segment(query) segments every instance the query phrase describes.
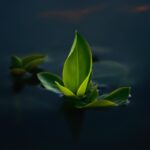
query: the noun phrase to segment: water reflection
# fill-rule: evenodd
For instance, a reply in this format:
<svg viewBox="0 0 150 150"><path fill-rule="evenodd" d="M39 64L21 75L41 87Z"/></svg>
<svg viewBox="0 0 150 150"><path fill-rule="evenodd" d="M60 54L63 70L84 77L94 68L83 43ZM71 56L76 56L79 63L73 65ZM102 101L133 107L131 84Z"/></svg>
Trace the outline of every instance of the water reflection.
<svg viewBox="0 0 150 150"><path fill-rule="evenodd" d="M27 86L36 86L40 84L40 83L37 77L37 73L41 72L45 71L44 70L40 68L36 68L35 70L30 73L27 73L23 75L18 75L20 76L12 74L11 73L12 84L13 82L12 88L14 93L16 94L21 92L25 87L25 86L29 85Z"/></svg>
<svg viewBox="0 0 150 150"><path fill-rule="evenodd" d="M131 80L129 78L130 71L129 67L123 64L116 61L104 60L106 61L100 61L93 64L93 79L100 82L100 84L105 85L106 88L107 85L112 86L114 85L119 86L124 84L124 86L131 84Z"/></svg>
<svg viewBox="0 0 150 150"><path fill-rule="evenodd" d="M81 131L82 131L83 124L84 120L85 110L83 110L77 109L71 106L71 104L66 101L66 98L63 98L64 102L61 107L60 110L60 111L64 116L70 128L72 135L72 136L74 140L75 141L77 142L79 140Z"/></svg>

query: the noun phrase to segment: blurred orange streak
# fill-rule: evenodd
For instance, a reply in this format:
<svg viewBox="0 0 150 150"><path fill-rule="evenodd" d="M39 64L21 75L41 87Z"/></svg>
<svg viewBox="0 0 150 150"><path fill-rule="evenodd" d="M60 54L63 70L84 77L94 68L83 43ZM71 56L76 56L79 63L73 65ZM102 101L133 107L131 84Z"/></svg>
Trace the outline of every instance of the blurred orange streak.
<svg viewBox="0 0 150 150"><path fill-rule="evenodd" d="M139 5L141 6L136 6L132 8L131 9L130 11L134 13L141 13L150 11L150 5Z"/></svg>
<svg viewBox="0 0 150 150"><path fill-rule="evenodd" d="M39 16L42 18L53 18L51 17L62 19L66 19L72 21L78 21L82 19L90 14L92 14L93 13L104 9L104 5L98 5L94 6L86 8L75 10L70 10L54 11L49 11L41 12Z"/></svg>

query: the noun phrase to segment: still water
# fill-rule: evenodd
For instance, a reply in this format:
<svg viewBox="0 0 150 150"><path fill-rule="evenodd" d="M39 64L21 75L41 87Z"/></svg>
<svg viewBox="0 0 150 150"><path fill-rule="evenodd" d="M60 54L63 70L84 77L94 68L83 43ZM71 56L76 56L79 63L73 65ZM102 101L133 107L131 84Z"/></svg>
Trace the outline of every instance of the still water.
<svg viewBox="0 0 150 150"><path fill-rule="evenodd" d="M150 110L150 102L149 98L150 82L149 78L150 74L149 66L150 44L149 45L150 37L150 2L145 0L127 1L124 0L120 2L116 0L110 1L85 0L81 1L53 0L14 1L6 0L1 3L1 18L0 31L2 36L0 47L1 51L0 96L0 150L70 150L99 149L103 150L118 149L126 150L131 149L133 150L139 148L143 150L149 149L150 122L149 118ZM38 53L47 54L49 59L41 68L61 75L63 63L70 49L76 29L88 40L92 48L94 60L93 69L93 80L99 83L102 91L106 92L122 86L132 86L132 97L128 106L109 109L80 111L67 108L63 103L63 99L57 95L43 89L38 84L36 78L22 80L17 82L12 78L9 72L10 56L15 54L21 56L29 54Z"/></svg>

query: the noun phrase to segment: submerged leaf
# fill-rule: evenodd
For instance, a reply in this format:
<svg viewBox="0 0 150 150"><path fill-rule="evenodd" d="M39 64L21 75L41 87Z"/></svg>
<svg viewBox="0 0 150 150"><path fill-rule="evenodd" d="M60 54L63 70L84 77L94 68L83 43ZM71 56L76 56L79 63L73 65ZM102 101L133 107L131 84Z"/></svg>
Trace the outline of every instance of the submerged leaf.
<svg viewBox="0 0 150 150"><path fill-rule="evenodd" d="M87 86L88 85L92 69L92 57L91 50L88 43L86 41L80 34L76 32L75 34L75 38L70 52L64 64L63 73L63 80L65 87L66 87L79 96L83 96L85 94ZM79 88L79 92L78 90Z"/></svg>
<svg viewBox="0 0 150 150"><path fill-rule="evenodd" d="M32 55L26 56L22 58L23 65L25 66L29 63L35 60L40 59L45 59L46 56L44 55L38 54L34 54Z"/></svg>
<svg viewBox="0 0 150 150"><path fill-rule="evenodd" d="M94 75L92 76L96 79L110 78L117 77L121 77L126 76L129 72L129 67L124 64L120 63L116 61L113 61L107 60L105 61L101 61L97 63L94 63L93 65L93 69ZM97 69L98 68L100 69Z"/></svg>
<svg viewBox="0 0 150 150"><path fill-rule="evenodd" d="M25 70L21 68L12 68L10 72L11 72L12 75L22 75L26 73L26 70Z"/></svg>
<svg viewBox="0 0 150 150"><path fill-rule="evenodd" d="M118 104L119 105L123 103L127 102L130 94L130 89L132 88L128 87L123 87L119 88L115 90L109 94L103 97L102 95L103 99L108 100L109 100Z"/></svg>
<svg viewBox="0 0 150 150"><path fill-rule="evenodd" d="M44 62L44 58L37 58L39 59L34 59L36 60L31 61L28 63L25 64L27 65L24 65L24 68L28 71L29 71L35 68L39 65L43 63Z"/></svg>
<svg viewBox="0 0 150 150"><path fill-rule="evenodd" d="M10 65L11 73L14 74L19 75L23 75L24 73L29 72L33 69L37 67L39 65L43 63L45 59L45 55L28 55L30 56L25 56L27 57L20 58L16 56L12 56L11 59L11 67Z"/></svg>
<svg viewBox="0 0 150 150"><path fill-rule="evenodd" d="M61 84L63 84L60 78L57 76L53 74L46 72L41 72L43 73L38 73L38 75L37 75L39 80L40 80L43 86L48 90L52 91L56 93L60 93L59 89L58 88L58 87L55 82L57 81L58 82Z"/></svg>
<svg viewBox="0 0 150 150"><path fill-rule="evenodd" d="M76 97L76 95L71 91L67 88L63 86L59 83L55 81L56 84L60 90L65 96L70 97Z"/></svg>
<svg viewBox="0 0 150 150"><path fill-rule="evenodd" d="M21 68L22 66L22 60L17 56L12 56L11 59L11 68Z"/></svg>
<svg viewBox="0 0 150 150"><path fill-rule="evenodd" d="M104 60L105 61L101 61L93 64L93 79L97 81L100 81L100 84L104 84L112 86L115 85L119 86L122 85L128 86L132 82L130 78L129 79L129 74L130 70L129 66L126 65L122 63L120 63L116 61Z"/></svg>

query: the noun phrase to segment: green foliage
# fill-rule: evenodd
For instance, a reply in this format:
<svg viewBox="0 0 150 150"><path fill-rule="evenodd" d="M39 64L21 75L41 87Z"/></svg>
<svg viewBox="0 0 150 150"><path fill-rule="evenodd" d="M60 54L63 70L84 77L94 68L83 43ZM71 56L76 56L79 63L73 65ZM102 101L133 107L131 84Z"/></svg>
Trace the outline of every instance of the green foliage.
<svg viewBox="0 0 150 150"><path fill-rule="evenodd" d="M46 56L45 55L35 54L33 55L26 56L21 58L17 56L12 56L11 59L11 65L10 70L11 68L11 73L15 75L21 75L27 72L31 72L32 70L36 68L45 61Z"/></svg>
<svg viewBox="0 0 150 150"><path fill-rule="evenodd" d="M129 102L128 101L128 96L129 98L131 88L129 87L121 87L123 88L119 88L115 90L109 94L108 94L104 96L103 95L103 99L108 100L110 100L115 103L119 105L120 104Z"/></svg>
<svg viewBox="0 0 150 150"><path fill-rule="evenodd" d="M72 92L77 94L77 96L82 96L85 94L88 83L92 69L92 56L90 48L88 44L85 40L80 34L76 32L75 34L75 38L70 52L64 64L63 71L63 78L64 86L71 90Z"/></svg>
<svg viewBox="0 0 150 150"><path fill-rule="evenodd" d="M55 82L58 87L62 93L66 96L71 97L76 97L76 95L69 89L63 86L57 82Z"/></svg>
<svg viewBox="0 0 150 150"><path fill-rule="evenodd" d="M77 32L76 31L73 44L69 54L65 61L63 68L63 70L62 81L60 77L47 72L38 73L38 78L41 82L41 83L45 88L46 89L56 93L61 93L65 96L69 98L73 105L75 107L79 109L86 108L107 107L114 107L128 102L128 98L130 94L130 87L123 87L116 90L108 94L103 95L99 96L98 86L93 84L91 79L92 71L92 56L90 47L86 40ZM22 62L25 66L25 68L29 68L27 67L31 65L29 64L34 64L35 60L38 57L30 57L26 58L23 58L23 62ZM15 64L19 64L18 58ZM41 59L39 56L38 60Z"/></svg>
<svg viewBox="0 0 150 150"><path fill-rule="evenodd" d="M14 68L21 68L22 66L22 62L21 58L20 58L16 56L12 56L11 59L11 67Z"/></svg>
<svg viewBox="0 0 150 150"><path fill-rule="evenodd" d="M96 88L91 92L91 96L89 101L81 104L81 105L79 104L75 107L80 108L88 108L103 107L111 107L118 106L122 104L124 104L128 102L128 98L130 93L130 88L128 87L121 87L123 88L119 88L109 94L105 95L99 96L98 92L96 92Z"/></svg>
<svg viewBox="0 0 150 150"><path fill-rule="evenodd" d="M42 84L47 90L51 90L51 91L56 93L60 93L60 91L58 87L55 82L62 84L63 84L62 80L57 76L53 74L46 72L41 72L43 73L40 73L39 72L38 77Z"/></svg>

